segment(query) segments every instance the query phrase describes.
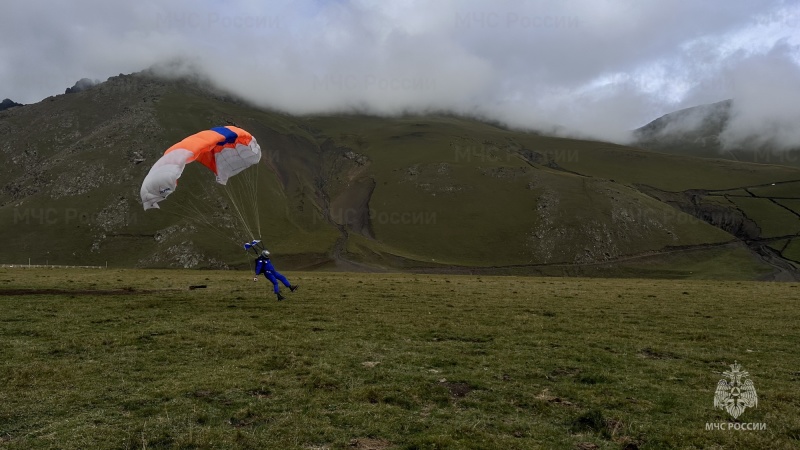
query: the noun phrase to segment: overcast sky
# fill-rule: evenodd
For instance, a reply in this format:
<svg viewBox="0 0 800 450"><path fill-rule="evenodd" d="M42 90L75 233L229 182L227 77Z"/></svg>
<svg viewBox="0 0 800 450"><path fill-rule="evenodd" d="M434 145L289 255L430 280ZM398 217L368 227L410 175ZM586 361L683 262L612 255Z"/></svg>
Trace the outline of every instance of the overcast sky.
<svg viewBox="0 0 800 450"><path fill-rule="evenodd" d="M616 141L624 140L627 131L673 110L735 97L735 120L726 138L768 130L782 145L798 145L800 130L800 0L577 0L529 1L418 0L139 0L135 1L85 0L72 1L4 0L0 17L0 97L28 104L62 92L83 77L104 80L110 76L142 70L154 64L179 57L188 58L218 84L257 103L294 113L325 112L359 108L381 113L442 109L488 116L516 126L543 129L558 125L574 132Z"/></svg>

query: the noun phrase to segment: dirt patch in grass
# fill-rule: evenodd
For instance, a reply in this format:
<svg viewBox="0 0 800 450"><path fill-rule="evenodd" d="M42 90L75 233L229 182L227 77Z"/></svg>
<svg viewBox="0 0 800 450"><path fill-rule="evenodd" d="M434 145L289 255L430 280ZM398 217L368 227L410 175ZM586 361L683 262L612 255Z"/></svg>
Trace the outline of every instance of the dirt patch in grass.
<svg viewBox="0 0 800 450"><path fill-rule="evenodd" d="M621 450L639 450L639 444L635 441L634 441L627 437L624 437L620 440Z"/></svg>
<svg viewBox="0 0 800 450"><path fill-rule="evenodd" d="M388 441L383 439L375 438L358 438L356 439L352 439L349 444L350 447L360 450L383 450L389 448L392 444Z"/></svg>
<svg viewBox="0 0 800 450"><path fill-rule="evenodd" d="M576 444L576 449L579 450L598 450L600 447L596 444L589 442L583 442Z"/></svg>
<svg viewBox="0 0 800 450"><path fill-rule="evenodd" d="M673 359L677 358L677 356L669 352L657 350L649 347L642 349L637 355L638 357L648 359Z"/></svg>
<svg viewBox="0 0 800 450"><path fill-rule="evenodd" d="M191 393L192 396L196 398L210 398L216 396L216 393L212 391L208 390L199 390Z"/></svg>
<svg viewBox="0 0 800 450"><path fill-rule="evenodd" d="M249 391L248 390L248 394L259 399L270 397L273 394L268 389L260 388L256 388L258 389L253 389Z"/></svg>
<svg viewBox="0 0 800 450"><path fill-rule="evenodd" d="M545 401L552 403L559 404L566 406L575 406L572 402L557 396L553 396L548 389L544 389L541 393L536 396L537 399Z"/></svg>
<svg viewBox="0 0 800 450"><path fill-rule="evenodd" d="M582 371L578 368L572 367L560 367L551 371L547 377L549 379L555 379L563 377L574 377L578 375Z"/></svg>
<svg viewBox="0 0 800 450"><path fill-rule="evenodd" d="M464 397L475 388L466 383L458 382L440 381L439 384L447 389L453 397Z"/></svg>

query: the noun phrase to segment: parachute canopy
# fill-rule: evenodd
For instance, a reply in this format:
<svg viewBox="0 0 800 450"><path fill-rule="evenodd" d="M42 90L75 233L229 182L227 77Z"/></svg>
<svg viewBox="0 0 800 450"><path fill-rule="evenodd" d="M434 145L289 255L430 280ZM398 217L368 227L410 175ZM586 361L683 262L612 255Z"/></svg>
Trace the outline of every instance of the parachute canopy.
<svg viewBox="0 0 800 450"><path fill-rule="evenodd" d="M256 140L249 132L234 126L217 127L197 133L184 139L166 150L164 154L152 167L142 184L140 193L144 209L159 208L158 203L174 192L177 186L177 180L181 175L187 163L197 161L211 170L215 175L218 183L225 185L230 177L259 162L261 158L261 150Z"/></svg>

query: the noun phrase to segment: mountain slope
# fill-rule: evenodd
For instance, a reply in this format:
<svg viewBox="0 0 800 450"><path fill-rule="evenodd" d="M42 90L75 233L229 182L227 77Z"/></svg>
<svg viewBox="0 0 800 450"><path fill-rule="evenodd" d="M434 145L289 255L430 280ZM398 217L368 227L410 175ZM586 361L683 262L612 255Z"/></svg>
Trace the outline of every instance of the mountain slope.
<svg viewBox="0 0 800 450"><path fill-rule="evenodd" d="M777 149L767 143L762 143L755 139L750 139L752 142L731 147L722 144L722 136L731 122L734 111L734 99L720 102L688 108L667 114L634 131L635 145L647 149L674 154L769 164L787 165L800 167L800 142L795 149L787 150Z"/></svg>
<svg viewBox="0 0 800 450"><path fill-rule="evenodd" d="M108 264L119 266L246 267L249 262L237 243L254 237L263 239L285 267L365 269L388 267L422 270L604 275L758 277L794 276L794 265L779 253L763 256L751 243L782 236L788 253L796 249L792 220L782 221L763 235L757 224L746 237L724 222L706 218L702 208L687 208L685 192L706 192L700 203L714 201L727 190L800 180L800 169L677 156L603 143L550 137L506 129L462 117L438 116L384 118L358 115L295 117L258 109L193 82L164 80L142 73L116 77L80 92L48 98L42 102L0 112L0 180L0 237L5 243L2 262L77 264ZM251 186L257 187L260 230L244 236L231 226L234 209L205 168L188 165L177 190L157 211L142 211L138 196L139 185L152 164L173 143L198 130L231 123L253 132L265 153ZM741 204L719 205L721 211L757 223L760 209L744 214ZM765 220L774 221L775 210L764 210ZM792 203L784 211L797 211Z"/></svg>
<svg viewBox="0 0 800 450"><path fill-rule="evenodd" d="M688 108L670 113L656 119L635 131L635 135L638 145L652 150L681 152L698 156L717 155L721 153L719 137L730 119L732 100L726 100L721 102Z"/></svg>

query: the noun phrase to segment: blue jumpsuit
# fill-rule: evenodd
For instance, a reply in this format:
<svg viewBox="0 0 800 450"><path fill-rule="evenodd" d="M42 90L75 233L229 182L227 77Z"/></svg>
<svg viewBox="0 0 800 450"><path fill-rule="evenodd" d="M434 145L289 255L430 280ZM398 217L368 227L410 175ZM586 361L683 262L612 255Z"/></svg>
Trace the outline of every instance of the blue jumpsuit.
<svg viewBox="0 0 800 450"><path fill-rule="evenodd" d="M287 288L292 286L285 276L276 271L268 257L260 256L255 260L255 271L256 275L262 274L274 285L274 293L277 294L280 292L278 281L279 279Z"/></svg>

